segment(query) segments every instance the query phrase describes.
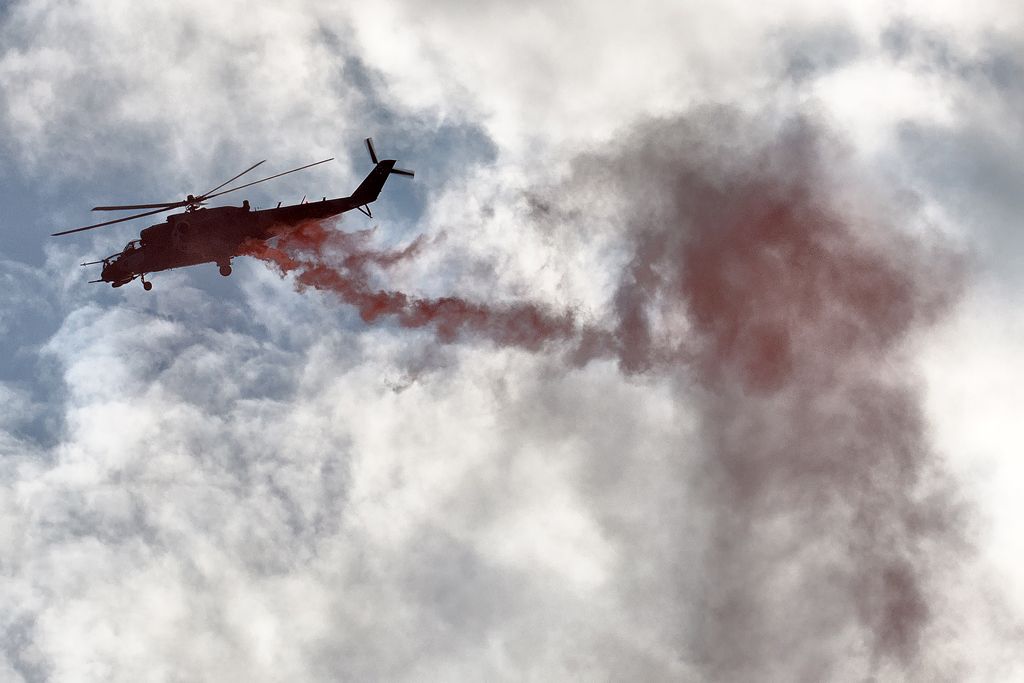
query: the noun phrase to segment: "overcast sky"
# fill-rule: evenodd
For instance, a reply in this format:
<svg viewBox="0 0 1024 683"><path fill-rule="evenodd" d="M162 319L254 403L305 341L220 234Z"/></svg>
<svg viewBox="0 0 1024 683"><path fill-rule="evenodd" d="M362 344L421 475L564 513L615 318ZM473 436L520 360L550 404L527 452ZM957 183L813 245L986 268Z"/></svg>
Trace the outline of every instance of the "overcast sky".
<svg viewBox="0 0 1024 683"><path fill-rule="evenodd" d="M1019 680L1024 677L1024 496L1024 276L1024 8L1010 0L831 3L562 2L176 2L16 0L0 6L0 681L646 680L707 681ZM147 220L56 239L48 234L94 221L94 204L172 201L215 185L262 158L274 172L333 156L336 161L223 198L260 206L347 195L371 167L361 140L372 134L380 154L417 173L389 181L370 219L356 213L326 227L359 234L286 274L265 261L240 257L228 279L211 264L153 275L154 289L86 284L97 272L77 265L118 251ZM431 321L394 308L375 317L331 279L310 274L345 272L366 287L429 303L448 296L461 303ZM351 244L371 254L417 247L392 263L345 271ZM474 312L461 327L452 310Z"/></svg>

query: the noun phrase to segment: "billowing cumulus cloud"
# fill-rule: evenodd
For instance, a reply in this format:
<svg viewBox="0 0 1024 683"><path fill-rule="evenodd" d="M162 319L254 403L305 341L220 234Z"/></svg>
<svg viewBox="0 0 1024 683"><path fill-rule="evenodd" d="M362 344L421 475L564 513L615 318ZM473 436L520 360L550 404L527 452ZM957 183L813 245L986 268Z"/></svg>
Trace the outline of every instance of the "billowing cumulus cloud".
<svg viewBox="0 0 1024 683"><path fill-rule="evenodd" d="M564 680L987 680L1019 677L1019 572L991 541L1003 539L1015 500L978 473L987 467L1006 475L1016 418L996 396L1012 391L1021 334L978 244L1009 233L1015 144L1013 8L982 1L967 15L953 5L908 3L900 16L873 2L845 11L796 1L758 10L726 4L714 9L645 3L634 12L585 2L560 8L384 2L349 10L226 3L169 8L18 2L1 13L0 178L18 177L20 204L0 218L0 236L9 241L78 222L95 202L166 199L212 185L272 152L282 167L335 154L341 163L250 196L257 203L344 192L362 175L364 131L418 172L414 184L388 183L370 221L357 217L310 227L240 260L227 281L199 267L154 277L156 289L85 289L75 264L126 240L132 228L49 246L38 263L3 252L0 328L11 351L0 365L0 677L15 680Z"/></svg>

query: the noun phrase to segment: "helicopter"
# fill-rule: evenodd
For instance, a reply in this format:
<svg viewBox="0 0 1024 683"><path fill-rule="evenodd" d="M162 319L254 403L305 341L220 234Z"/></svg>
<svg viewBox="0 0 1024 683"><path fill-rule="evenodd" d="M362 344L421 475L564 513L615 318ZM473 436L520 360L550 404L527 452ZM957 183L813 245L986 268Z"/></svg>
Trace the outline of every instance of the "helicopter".
<svg viewBox="0 0 1024 683"><path fill-rule="evenodd" d="M138 238L132 240L119 252L102 259L81 264L87 266L102 264L101 277L89 283L107 282L116 289L138 278L147 292L153 286L147 275L156 272L205 263L216 263L222 276L231 275L231 259L242 254L243 245L253 239L268 241L287 232L306 221L324 219L355 209L372 218L369 205L377 199L388 177L392 174L414 177L414 172L395 167L396 159L379 160L371 138L365 138L365 144L374 167L350 196L313 202L302 200L299 204L252 211L247 200L241 206L203 207L207 201L216 197L331 161L326 159L228 189L223 189L265 162L261 161L207 192L174 202L93 207L92 211L118 211L150 209L142 213L51 234L59 236L82 232L184 207L184 212L168 215L165 222L142 229Z"/></svg>

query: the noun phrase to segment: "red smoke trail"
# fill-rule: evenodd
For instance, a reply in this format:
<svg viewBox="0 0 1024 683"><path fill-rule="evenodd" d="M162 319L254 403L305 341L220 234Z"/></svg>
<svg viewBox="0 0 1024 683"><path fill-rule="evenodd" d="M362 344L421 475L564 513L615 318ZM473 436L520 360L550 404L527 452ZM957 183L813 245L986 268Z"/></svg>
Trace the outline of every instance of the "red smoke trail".
<svg viewBox="0 0 1024 683"><path fill-rule="evenodd" d="M332 291L370 321L389 315L408 328L434 324L445 341L470 333L531 350L559 340L576 346L575 361L614 356L625 373L668 373L692 377L683 400L699 412L703 455L678 485L688 493L689 517L704 520L710 536L699 553L705 578L700 596L687 596L698 635L682 649L713 680L856 680L920 669L922 649L941 604L941 568L953 565L966 545L960 509L941 463L930 447L915 376L905 357L912 336L942 313L958 293L956 259L886 226L893 218L877 208L859 207L870 220L852 216L829 185L828 160L839 157L818 128L804 121L763 134L765 127L726 110L648 125L619 154L579 159L574 180L545 199L552 207L564 193L602 194L610 187L635 200L624 228L633 252L614 299L614 317L608 329L579 327L570 313L552 314L530 303L503 306L455 298L425 299L371 287L372 271L414 256L421 242L394 253L370 249L368 233L341 234L310 223L271 247L255 243L248 252L296 275L298 285ZM669 343L653 321L682 319L690 326ZM621 536L622 557L642 556L641 533ZM691 539L680 538L676 551L681 565L694 560Z"/></svg>
<svg viewBox="0 0 1024 683"><path fill-rule="evenodd" d="M773 542L815 545L822 542L819 516L845 515L839 527L825 532L848 547L833 558L824 551L819 558L835 563L828 578L841 593L824 599L844 604L870 633L869 648L876 657L892 657L910 664L930 615L928 559L918 555L919 547L948 523L948 514L922 504L920 487L931 466L919 402L898 354L901 342L944 301L948 290L894 243L893 253L865 243L843 217L800 196L779 197L759 187L746 187L739 208L729 220L696 227L694 238L678 251L678 280L672 284L687 308L698 336L701 383L707 392L705 431L714 449L716 490L732 508L722 511L721 564L756 566L769 529L781 519L809 526L796 537ZM754 612L726 618L720 636L753 635L777 618ZM729 589L728 601L749 590L745 579ZM823 577L806 575L805 586L815 586ZM753 606L766 596L750 595ZM769 576L777 568L760 567Z"/></svg>
<svg viewBox="0 0 1024 683"><path fill-rule="evenodd" d="M690 322L688 344L696 386L688 385L687 401L698 401L706 456L690 485L712 532L705 554L706 576L697 659L714 680L823 680L920 667L919 651L937 610L941 572L966 547L958 504L950 495L941 461L930 451L917 383L904 355L911 336L942 313L958 294L957 259L886 227L887 213L860 206L871 222L850 216L829 188L827 160L838 157L815 127L802 122L745 150L736 146L755 124L727 112L650 126L621 156L592 160L601 176L609 166L643 195L662 200L648 213L636 205L634 255L617 294L617 343L624 370L641 372L662 368L672 349L659 349L651 322L658 310L678 311ZM861 670L844 668L857 661L867 662Z"/></svg>
<svg viewBox="0 0 1024 683"><path fill-rule="evenodd" d="M486 337L500 344L536 350L549 341L570 338L576 331L572 313L554 315L533 304L489 305L471 302L458 297L418 298L401 292L376 289L372 286L370 266L384 269L416 254L422 245L421 237L404 249L395 251L378 251L369 246L372 230L347 233L330 229L320 222L308 222L280 238L274 247L259 241L248 244L244 253L272 263L284 274L295 271L297 285L333 292L343 301L356 307L364 321L371 322L386 316L394 317L403 327L414 328L435 325L438 336L445 341L453 341L464 332Z"/></svg>

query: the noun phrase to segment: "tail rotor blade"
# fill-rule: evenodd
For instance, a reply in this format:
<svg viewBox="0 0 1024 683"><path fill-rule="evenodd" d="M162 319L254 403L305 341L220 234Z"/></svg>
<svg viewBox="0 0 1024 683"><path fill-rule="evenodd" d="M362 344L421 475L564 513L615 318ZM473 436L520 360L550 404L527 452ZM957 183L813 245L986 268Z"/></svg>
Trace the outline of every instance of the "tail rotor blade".
<svg viewBox="0 0 1024 683"><path fill-rule="evenodd" d="M365 139L366 146L372 161L375 164L379 163L378 159L373 143L372 139L373 138L369 137Z"/></svg>

